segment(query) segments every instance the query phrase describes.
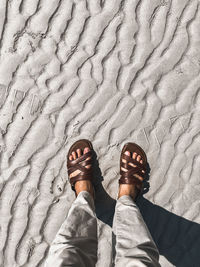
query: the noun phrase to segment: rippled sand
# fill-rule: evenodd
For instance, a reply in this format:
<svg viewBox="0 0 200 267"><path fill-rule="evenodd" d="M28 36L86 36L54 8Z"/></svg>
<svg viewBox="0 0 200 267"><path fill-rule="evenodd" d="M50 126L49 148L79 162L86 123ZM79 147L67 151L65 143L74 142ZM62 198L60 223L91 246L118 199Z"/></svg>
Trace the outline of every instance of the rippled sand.
<svg viewBox="0 0 200 267"><path fill-rule="evenodd" d="M79 138L87 138L92 141L97 154L100 170L96 171L97 180L103 179L102 183L103 187L99 186L99 197L97 201L97 211L99 227L99 260L97 265L102 267L111 266L112 246L111 224L118 184L120 151L124 143L131 140L141 145L147 153L151 170L149 181L149 190L139 202L146 222L159 248L161 255L160 260L162 267L176 266L183 267L199 267L200 224L200 118L199 106L200 102L200 4L199 0L114 0L50 0L1 0L0 7L0 197L0 267L16 267L20 266L35 267L43 266L50 244L68 212L74 197L67 180L66 163L66 154L70 145ZM104 188L110 196L106 195Z"/></svg>

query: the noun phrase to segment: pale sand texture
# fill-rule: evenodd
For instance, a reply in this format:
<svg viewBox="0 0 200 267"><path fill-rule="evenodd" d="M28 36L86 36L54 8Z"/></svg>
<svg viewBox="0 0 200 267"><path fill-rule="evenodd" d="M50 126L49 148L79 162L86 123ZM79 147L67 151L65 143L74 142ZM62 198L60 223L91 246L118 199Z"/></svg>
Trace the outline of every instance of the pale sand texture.
<svg viewBox="0 0 200 267"><path fill-rule="evenodd" d="M139 143L147 153L151 170L149 190L139 202L142 212L161 253L160 261L162 266L200 267L199 249L200 245L200 118L200 2L195 0L42 0L0 0L0 146L1 150L0 163L1 180L0 189L0 267L15 267L22 266L35 267L43 266L49 246L66 215L74 198L67 179L66 164L66 154L70 145L79 138L88 138L92 141L97 154L103 180L102 184L113 199L109 198L100 186L97 195L100 199L97 204L97 212L99 220L99 260L97 265L102 267L111 266L112 242L111 224L118 184L120 151L124 143L131 141ZM100 179L101 174L98 169L96 176Z"/></svg>

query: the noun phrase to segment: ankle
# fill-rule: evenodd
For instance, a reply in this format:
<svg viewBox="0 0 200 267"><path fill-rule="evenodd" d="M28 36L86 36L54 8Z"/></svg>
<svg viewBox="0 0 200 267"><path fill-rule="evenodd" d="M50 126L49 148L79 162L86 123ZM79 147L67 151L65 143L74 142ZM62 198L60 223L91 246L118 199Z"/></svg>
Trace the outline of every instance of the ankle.
<svg viewBox="0 0 200 267"><path fill-rule="evenodd" d="M89 192L93 197L93 188L92 183L88 180L84 180L82 181L77 181L75 184L75 189L77 196L80 192L84 191L86 191Z"/></svg>
<svg viewBox="0 0 200 267"><path fill-rule="evenodd" d="M133 198L134 201L137 195L137 190L136 186L131 184L132 185L128 184L122 184L119 186L118 199L120 198L120 197L125 195L130 196Z"/></svg>

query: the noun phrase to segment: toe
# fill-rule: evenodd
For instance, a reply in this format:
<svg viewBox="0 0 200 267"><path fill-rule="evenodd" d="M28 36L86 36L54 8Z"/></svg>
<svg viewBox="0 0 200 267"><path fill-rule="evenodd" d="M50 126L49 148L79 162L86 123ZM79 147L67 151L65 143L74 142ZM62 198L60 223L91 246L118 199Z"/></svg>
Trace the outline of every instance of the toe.
<svg viewBox="0 0 200 267"><path fill-rule="evenodd" d="M90 151L90 148L89 147L85 147L83 153L85 154ZM87 169L91 168L91 165L90 164L86 166ZM86 158L88 159L92 158L90 157Z"/></svg>
<svg viewBox="0 0 200 267"><path fill-rule="evenodd" d="M77 149L76 151L79 158L82 154L82 150L81 149Z"/></svg>
<svg viewBox="0 0 200 267"><path fill-rule="evenodd" d="M125 151L124 154L130 157L131 155L130 151ZM128 170L122 167L121 166L121 170L127 172ZM128 161L124 159L123 160L122 158L122 162L125 163Z"/></svg>
<svg viewBox="0 0 200 267"><path fill-rule="evenodd" d="M141 160L141 156L139 154L137 157L137 161L140 161Z"/></svg>
<svg viewBox="0 0 200 267"><path fill-rule="evenodd" d="M130 151L125 151L125 153L124 154L128 156L132 156L131 155Z"/></svg>
<svg viewBox="0 0 200 267"><path fill-rule="evenodd" d="M85 147L83 153L85 154L90 151L90 148L89 147Z"/></svg>
<svg viewBox="0 0 200 267"><path fill-rule="evenodd" d="M77 155L75 151L73 151L72 154L74 160L77 159Z"/></svg>
<svg viewBox="0 0 200 267"><path fill-rule="evenodd" d="M73 156L71 154L69 157L69 160L73 160Z"/></svg>
<svg viewBox="0 0 200 267"><path fill-rule="evenodd" d="M131 154L130 151L126 151L125 154L131 157ZM135 165L133 163L128 163L129 165L135 167ZM132 155L132 157L135 155ZM133 154L134 154L134 153Z"/></svg>
<svg viewBox="0 0 200 267"><path fill-rule="evenodd" d="M137 155L136 151L135 153L134 151L132 158L135 159L136 159Z"/></svg>
<svg viewBox="0 0 200 267"><path fill-rule="evenodd" d="M140 160L140 163L143 164L143 160ZM144 172L146 171L142 170L143 173L146 173Z"/></svg>

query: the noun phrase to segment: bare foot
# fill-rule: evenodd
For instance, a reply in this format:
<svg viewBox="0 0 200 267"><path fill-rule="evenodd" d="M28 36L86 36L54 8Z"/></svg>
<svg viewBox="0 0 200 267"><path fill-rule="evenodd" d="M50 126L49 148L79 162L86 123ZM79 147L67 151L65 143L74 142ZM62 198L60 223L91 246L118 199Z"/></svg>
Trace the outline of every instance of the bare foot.
<svg viewBox="0 0 200 267"><path fill-rule="evenodd" d="M121 184L119 185L119 189L118 198L119 198L124 195L128 195L131 196L134 201L137 195L138 191L138 190L135 184ZM135 152L131 155L130 151L125 151L125 154L128 156L132 156L133 159L135 159L142 164L143 162L141 156L136 153ZM135 173L136 178L137 176L139 180L143 181L143 178L136 174ZM127 163L131 166L135 167L137 166L132 163ZM124 169L122 166L121 168L122 170L126 172L127 172L127 169ZM125 163L126 161L125 159L121 159L123 160L121 161ZM143 171L142 171L143 173L145 172Z"/></svg>
<svg viewBox="0 0 200 267"><path fill-rule="evenodd" d="M80 192L84 191L86 191L89 192L94 198L94 193L93 186L90 180L84 180L82 181L77 181L75 184L75 189L77 196ZM83 151L80 149L76 149L78 150L71 152L73 153L69 156L69 160L74 160L78 158L84 154L85 154L90 151L90 149L89 147L85 147ZM77 175L81 172L78 168L77 170L70 174L69 178L75 177ZM88 165L84 167L86 168L89 169L93 166L90 165ZM90 157L86 158L89 159L90 159Z"/></svg>

